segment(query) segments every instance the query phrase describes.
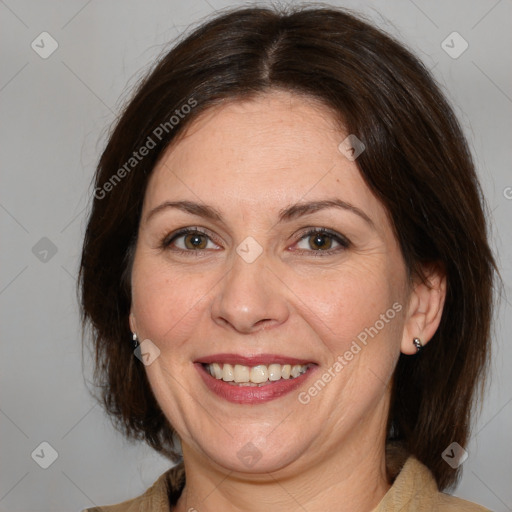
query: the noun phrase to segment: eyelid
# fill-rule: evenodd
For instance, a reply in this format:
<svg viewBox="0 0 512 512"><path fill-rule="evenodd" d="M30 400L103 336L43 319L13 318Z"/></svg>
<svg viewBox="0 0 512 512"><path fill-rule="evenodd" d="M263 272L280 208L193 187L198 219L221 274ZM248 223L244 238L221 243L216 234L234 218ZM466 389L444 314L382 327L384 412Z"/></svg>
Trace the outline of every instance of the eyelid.
<svg viewBox="0 0 512 512"><path fill-rule="evenodd" d="M340 233L328 228L318 227L307 227L298 235L298 240L292 245L295 245L304 239L318 233L328 235L338 243L341 247L325 250L314 250L296 249L292 252L298 252L307 253L315 255L328 255L345 250L351 246L351 241L346 237Z"/></svg>
<svg viewBox="0 0 512 512"><path fill-rule="evenodd" d="M298 235L294 235L294 238L299 237L293 244L294 246L305 238L319 233L327 235L336 241L341 247L325 250L313 250L297 249L292 252L310 253L316 255L329 255L346 249L351 246L350 240L340 233L329 228L309 226L302 229ZM214 234L205 228L197 226L187 226L176 230L170 234L164 237L160 244L161 248L165 250L177 239L191 233L198 233L205 236L211 241L217 245L221 245ZM210 249L204 249L190 250L178 248L173 248L176 252L198 253L202 251L212 250Z"/></svg>
<svg viewBox="0 0 512 512"><path fill-rule="evenodd" d="M165 236L162 240L160 245L162 249L167 249L176 239L188 234L193 233L198 233L205 236L217 245L220 245L218 241L216 236L212 234L208 229L195 226L187 226L189 227L180 228L174 231L170 234ZM175 251L190 252L198 252L202 250L184 250L176 247Z"/></svg>

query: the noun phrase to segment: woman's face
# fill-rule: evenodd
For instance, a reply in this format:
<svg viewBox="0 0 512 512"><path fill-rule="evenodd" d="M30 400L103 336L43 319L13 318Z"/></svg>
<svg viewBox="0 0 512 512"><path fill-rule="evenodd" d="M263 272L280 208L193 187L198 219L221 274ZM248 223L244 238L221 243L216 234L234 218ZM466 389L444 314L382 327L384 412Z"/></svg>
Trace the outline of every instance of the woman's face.
<svg viewBox="0 0 512 512"><path fill-rule="evenodd" d="M145 197L133 268L131 326L150 353L158 356L144 368L162 410L181 438L185 453L205 463L243 472L293 471L334 457L381 448L384 441L391 379L405 336L413 349L409 315L410 287L404 262L384 208L366 186L355 163L337 148L347 135L325 107L288 92L272 92L250 101L230 103L206 112L187 129L186 136L165 153L150 178Z"/></svg>

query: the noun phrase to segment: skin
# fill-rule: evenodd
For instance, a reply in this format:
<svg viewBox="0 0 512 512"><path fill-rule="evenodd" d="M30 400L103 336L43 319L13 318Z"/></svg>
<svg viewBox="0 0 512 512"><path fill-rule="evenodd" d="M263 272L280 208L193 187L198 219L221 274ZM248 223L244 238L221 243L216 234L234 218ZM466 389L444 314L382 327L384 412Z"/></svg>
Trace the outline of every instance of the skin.
<svg viewBox="0 0 512 512"><path fill-rule="evenodd" d="M323 511L371 511L391 486L386 480L384 449L391 380L400 353L414 354L413 337L427 343L439 325L445 293L445 278L433 269L427 270L429 285L410 279L385 209L365 184L354 161L347 159L337 148L347 135L328 109L313 99L282 91L272 91L249 101L228 103L203 113L165 153L150 178L145 197L132 274L132 307L129 324L140 340L151 339L161 353L145 370L158 402L182 441L187 481L176 510L219 511L294 510ZM317 362L313 374L299 390L264 404L233 404L209 392L193 364L199 357L219 353L255 354L276 353ZM375 324L396 302L403 307L308 404L299 403L298 392L305 391L346 351L361 332ZM327 208L279 223L280 210L298 203L335 199L347 202L361 210L371 222L347 209ZM210 205L222 215L221 221L209 219L170 207L151 214L163 202L184 200ZM187 249L185 236L163 249L161 241L184 226L207 230L202 249ZM331 229L351 241L347 249L329 237L321 247L309 245L315 236L303 237L307 227ZM253 263L247 263L235 250L250 235L264 251ZM262 456L250 469L236 454L250 441Z"/></svg>

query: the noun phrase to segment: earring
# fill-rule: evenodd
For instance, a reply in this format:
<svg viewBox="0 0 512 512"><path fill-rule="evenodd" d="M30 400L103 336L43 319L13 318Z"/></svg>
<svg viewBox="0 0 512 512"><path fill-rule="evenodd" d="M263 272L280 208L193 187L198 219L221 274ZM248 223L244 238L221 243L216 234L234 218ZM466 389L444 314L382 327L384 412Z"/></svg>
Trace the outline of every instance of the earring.
<svg viewBox="0 0 512 512"><path fill-rule="evenodd" d="M421 352L420 351L423 347L423 346L420 339L418 338L414 338L413 341L413 343L416 348L417 352Z"/></svg>
<svg viewBox="0 0 512 512"><path fill-rule="evenodd" d="M136 333L132 333L133 334L132 341L134 350L135 349L139 346L138 338Z"/></svg>

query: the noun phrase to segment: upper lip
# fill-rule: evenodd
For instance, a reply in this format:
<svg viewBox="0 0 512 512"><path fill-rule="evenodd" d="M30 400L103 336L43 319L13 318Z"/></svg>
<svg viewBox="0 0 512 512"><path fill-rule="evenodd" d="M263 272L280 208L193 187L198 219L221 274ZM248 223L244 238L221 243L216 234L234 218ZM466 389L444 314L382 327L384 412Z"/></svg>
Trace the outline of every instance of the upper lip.
<svg viewBox="0 0 512 512"><path fill-rule="evenodd" d="M275 354L261 354L250 356L246 356L238 354L228 353L221 353L198 358L195 363L207 364L216 363L222 363L234 365L238 364L250 367L260 365L279 364L283 365L287 364L296 365L300 365L313 364L314 361Z"/></svg>

